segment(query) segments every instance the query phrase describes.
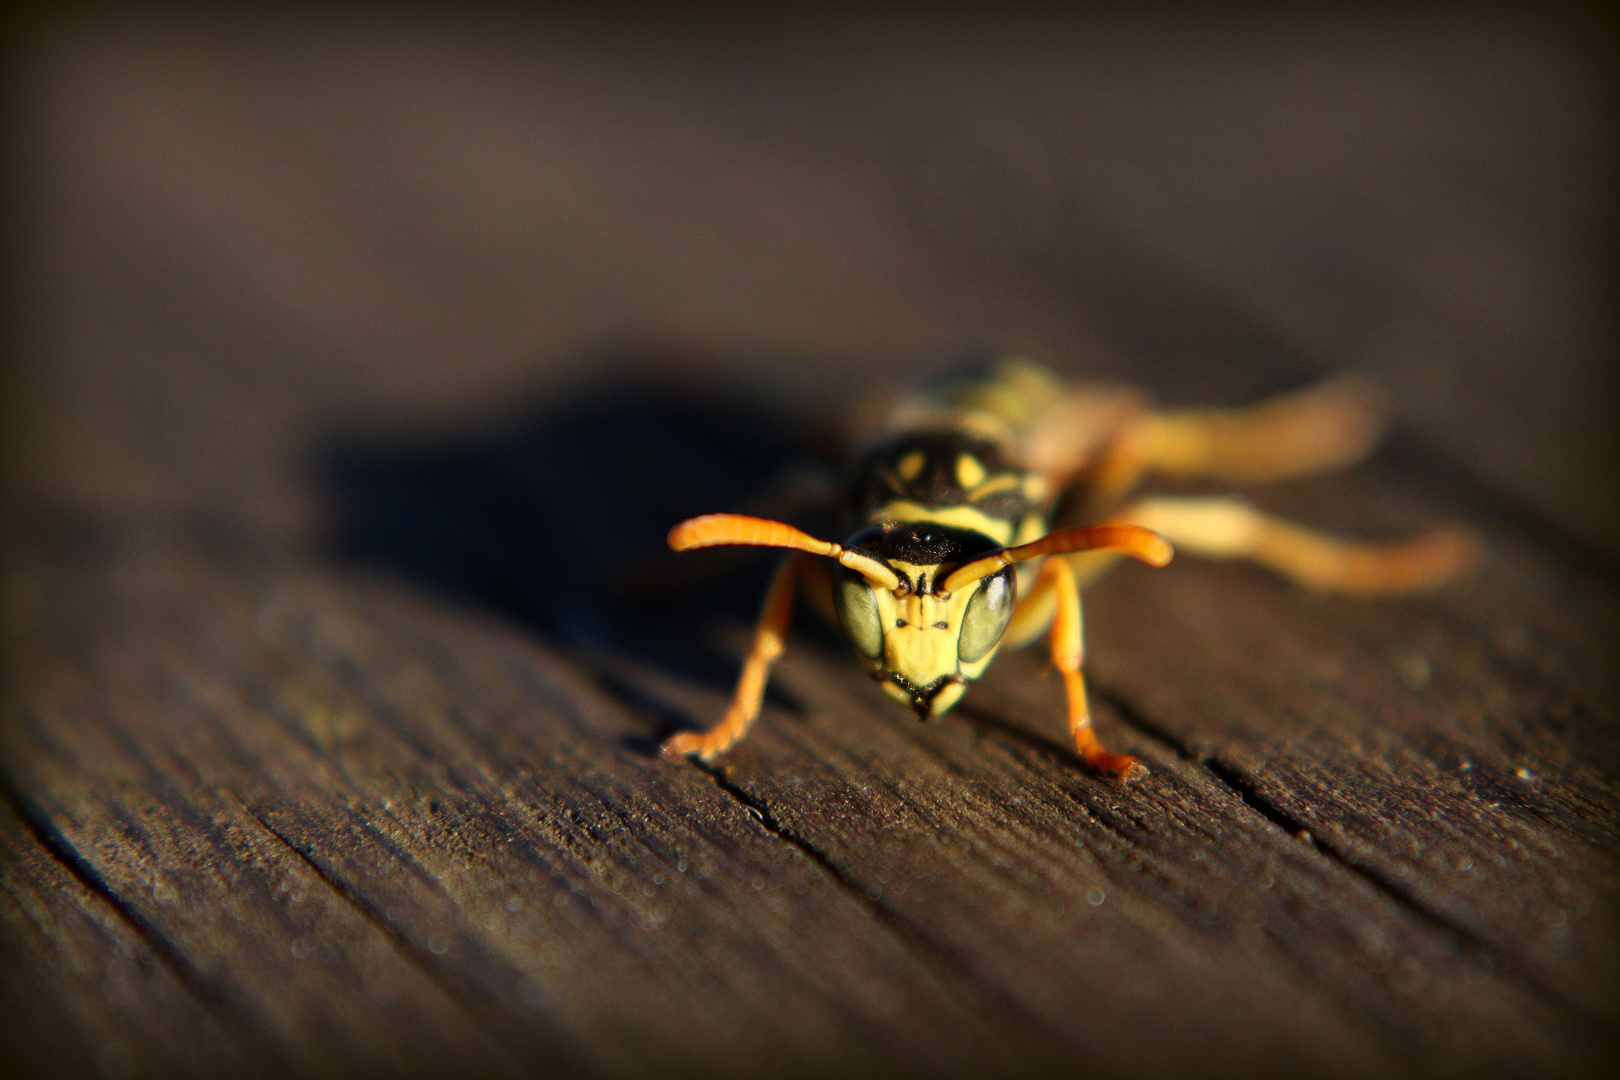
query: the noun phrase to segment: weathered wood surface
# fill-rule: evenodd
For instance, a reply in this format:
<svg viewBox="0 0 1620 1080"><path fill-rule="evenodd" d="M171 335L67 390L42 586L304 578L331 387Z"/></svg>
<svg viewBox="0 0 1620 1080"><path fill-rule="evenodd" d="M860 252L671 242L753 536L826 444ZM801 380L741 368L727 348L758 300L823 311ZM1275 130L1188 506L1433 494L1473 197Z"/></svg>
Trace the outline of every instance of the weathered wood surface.
<svg viewBox="0 0 1620 1080"><path fill-rule="evenodd" d="M1173 398L1233 402L1300 382L1339 360L1242 298L1264 275L1211 273L1204 252L1145 242L1133 206L1058 184L1053 220L1006 215L1047 183L1008 150L986 188L935 163L928 138L986 107L1036 130L1077 108L1153 111L1154 81L1065 82L1072 57L1104 62L1114 47L1082 35L978 41L968 30L904 47L881 34L766 53L545 32L287 37L78 27L38 41L29 339L43 361L21 371L29 430L9 562L1 920L12 1048L42 1075L964 1071L1573 1074L1596 1069L1616 1009L1620 595L1613 566L1496 489L1489 462L1443 457L1471 436L1423 415L1364 467L1255 493L1270 508L1332 528L1383 536L1453 517L1479 528L1491 552L1482 572L1419 601L1311 598L1253 569L1182 561L1161 572L1127 566L1087 595L1089 672L1104 738L1151 763L1151 779L1125 788L1082 773L1061 732L1061 689L1033 653L1004 657L954 714L926 728L890 708L827 632L802 619L757 731L714 770L659 761L656 739L719 714L765 570L764 560L660 553L662 530L685 514L792 500L780 480L856 384L905 376L975 341L1030 343L1067 370L1129 377ZM1480 82L1534 114L1543 57L1490 82L1513 35L1413 38L1404 63L1445 59L1432 83L1379 82L1367 53L1356 95L1472 125ZM1395 177L1363 194L1399 222L1434 210ZM1503 310L1541 312L1540 280L1495 282ZM1162 79L1188 43L1126 36ZM1524 120L1501 152L1514 162L1562 129ZM1523 217L1513 245L1567 241L1557 216ZM963 53L985 62L980 82L953 83ZM1374 281L1339 312L1380 311ZM1300 93L1338 100L1301 70ZM915 81L897 91L879 57Z"/></svg>

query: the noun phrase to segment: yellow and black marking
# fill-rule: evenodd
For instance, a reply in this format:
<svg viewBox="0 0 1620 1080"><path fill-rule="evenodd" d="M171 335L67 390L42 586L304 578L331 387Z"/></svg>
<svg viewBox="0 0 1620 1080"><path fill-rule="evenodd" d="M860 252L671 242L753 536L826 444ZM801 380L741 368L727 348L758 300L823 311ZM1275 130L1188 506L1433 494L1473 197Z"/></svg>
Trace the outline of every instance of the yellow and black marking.
<svg viewBox="0 0 1620 1080"><path fill-rule="evenodd" d="M1053 665L1064 679L1071 735L1084 762L1102 774L1134 780L1146 771L1134 758L1104 751L1091 727L1082 670L1080 579L1107 561L1080 553L1122 553L1161 567L1172 557L1165 535L1203 555L1252 558L1310 586L1362 592L1408 592L1430 586L1464 565L1472 548L1455 530L1385 547L1352 544L1276 521L1237 500L1146 499L1121 509L1113 522L1049 531L1053 479L1120 496L1151 468L1179 475L1277 477L1348 461L1364 451L1375 425L1354 393L1333 384L1238 413L1154 413L1136 406L1139 395L1111 388L1074 390L1033 365L1008 360L983 380L954 385L934 399L904 404L888 437L857 458L848 488L855 531L843 545L818 539L784 523L732 514L709 514L677 524L668 539L675 550L733 543L789 549L770 588L731 706L711 731L677 733L665 746L666 753L712 759L735 744L757 719L770 666L782 651L795 593L801 586L825 599L863 666L884 691L926 721L948 710L985 670L1004 641L1017 647L1048 631Z"/></svg>
<svg viewBox="0 0 1620 1080"><path fill-rule="evenodd" d="M1012 466L1003 447L988 439L958 430L914 432L898 436L866 454L858 465L851 486L857 520L870 523L930 521L980 533L1006 546L1027 529L1025 522L1041 508L1031 494L1045 494L1026 471Z"/></svg>

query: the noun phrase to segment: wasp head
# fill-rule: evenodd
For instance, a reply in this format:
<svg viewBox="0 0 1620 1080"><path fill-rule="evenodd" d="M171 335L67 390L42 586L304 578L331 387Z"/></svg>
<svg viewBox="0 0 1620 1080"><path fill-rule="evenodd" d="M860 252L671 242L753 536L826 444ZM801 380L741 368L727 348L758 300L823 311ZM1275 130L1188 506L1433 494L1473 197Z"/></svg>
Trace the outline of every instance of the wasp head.
<svg viewBox="0 0 1620 1080"><path fill-rule="evenodd" d="M892 589L876 586L864 575L841 567L834 574L833 601L842 628L867 670L893 698L913 709L921 720L947 712L961 696L968 681L980 676L993 657L1010 618L1016 596L1016 579L1010 566L947 592L943 586L952 569L999 550L1002 546L983 533L926 522L879 525L853 536L846 547L877 559L894 572L900 584Z"/></svg>

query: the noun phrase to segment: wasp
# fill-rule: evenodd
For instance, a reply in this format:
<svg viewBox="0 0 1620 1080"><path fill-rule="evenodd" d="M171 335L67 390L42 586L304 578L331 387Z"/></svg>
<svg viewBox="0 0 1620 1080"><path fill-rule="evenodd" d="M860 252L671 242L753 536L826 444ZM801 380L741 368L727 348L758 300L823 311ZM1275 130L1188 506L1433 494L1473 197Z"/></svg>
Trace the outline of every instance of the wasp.
<svg viewBox="0 0 1620 1080"><path fill-rule="evenodd" d="M1123 555L1162 568L1176 549L1201 557L1250 559L1310 588L1356 594L1408 594L1435 587L1471 562L1477 547L1465 531L1446 526L1394 544L1371 544L1335 537L1272 517L1239 497L1130 497L1148 475L1231 483L1271 481L1351 464L1371 448L1379 430L1379 401L1369 385L1343 378L1239 410L1157 410L1145 393L1122 386L1067 384L1033 362L1007 357L985 376L896 401L853 461L847 493L854 531L843 543L818 539L784 522L720 512L682 521L667 536L676 552L727 544L788 549L773 578L729 708L712 730L677 733L664 744L665 755L712 761L740 741L758 717L770 669L782 652L796 595L800 591L842 630L859 662L888 695L926 722L950 709L1003 648L1021 648L1047 634L1052 665L1064 679L1069 727L1079 757L1095 772L1129 782L1147 775L1141 761L1105 750L1092 727L1083 674L1081 590ZM1080 520L1069 527L1050 528L1056 507Z"/></svg>

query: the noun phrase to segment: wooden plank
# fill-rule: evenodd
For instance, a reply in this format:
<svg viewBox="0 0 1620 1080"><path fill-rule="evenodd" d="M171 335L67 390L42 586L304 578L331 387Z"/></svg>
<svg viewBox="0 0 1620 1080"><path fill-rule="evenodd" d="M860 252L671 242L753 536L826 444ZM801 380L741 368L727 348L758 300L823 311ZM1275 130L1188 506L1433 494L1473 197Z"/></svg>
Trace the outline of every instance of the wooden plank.
<svg viewBox="0 0 1620 1080"><path fill-rule="evenodd" d="M166 952L183 959L188 981L250 1043L255 1061L272 1072L331 1076L348 1069L444 1069L468 1061L499 1075L512 1075L515 1065L491 1044L472 1020L302 859L259 823L234 796L183 770L167 770L166 731L155 740L95 716L113 702L78 698L91 717L78 726L54 714L48 731L37 724L18 732L28 764L11 768L30 810L47 818L77 859L87 864ZM164 1043L165 1056L178 1056L174 1041L185 1033L166 1024L152 1033ZM151 701L132 695L127 701L160 716Z"/></svg>
<svg viewBox="0 0 1620 1080"><path fill-rule="evenodd" d="M963 716L923 730L891 712L851 664L814 636L782 665L780 684L805 715L773 713L725 769L721 785L647 757L645 738L669 722L645 703L673 701L684 717L716 714L725 682L694 685L637 662L611 668L609 686L639 703L639 724L564 661L505 631L362 582L302 574L253 582L136 542L97 575L70 561L53 589L63 651L90 610L143 629L146 671L128 671L123 632L78 643L101 705L53 708L57 724L14 753L23 786L70 838L100 842L85 855L154 926L194 882L267 857L211 838L220 825L269 834L282 861L301 855L302 887L348 899L374 934L410 955L508 1047L614 1046L623 1065L660 1054L737 1061L761 1029L767 1045L856 1057L874 1036L835 1038L848 990L847 947L821 952L857 931L888 943L876 968L897 982L878 1001L937 987L906 1015L948 1016L959 1039L971 1025L947 1003L971 998L1029 1032L1026 1053L1061 1039L1081 1059L1121 1069L1133 1062L1171 1068L1227 1037L1227 1054L1354 1070L1394 1060L1562 1062L1591 1039L1580 1019L1595 1003L1521 978L1523 943L1454 917L1451 878L1438 879L1440 915L1353 871L1368 845L1345 847L1343 823L1309 821L1328 853L1284 834L1198 759L1243 774L1242 749L1180 757L1159 741L1122 741L1155 765L1154 785L1124 790L1081 774L1053 729L1059 697L1034 656L1008 657ZM1346 645L1284 646L1322 628L1321 608L1258 578L1236 595L1199 601L1226 613L1258 601L1263 617L1239 655L1289 656L1289 672L1342 674ZM148 775L90 799L159 857L136 867L86 811L64 744L106 772L109 738ZM1093 652L1103 693L1132 694L1129 664L1198 662L1212 647L1158 639L1127 652L1093 619ZM703 864L705 850L724 867L711 894L664 911L643 896ZM1125 605L1124 625L1157 639L1146 612L1185 633L1187 598L1173 588ZM1310 730L1277 740L1260 693L1224 706L1271 740L1252 753L1308 755ZM1387 810L1458 827L1456 806L1408 795L1387 774L1370 786ZM750 994L726 979L765 984L787 1031L722 1019ZM1313 791L1366 756L1340 747L1340 755L1293 765L1292 785ZM321 926L291 941L359 965L367 951L341 931ZM804 905L739 934L759 913L758 880ZM1178 715L1147 691L1131 715L1167 732ZM1556 878L1579 891L1603 875L1600 851ZM530 945L518 943L512 901L544 911ZM57 671L54 695L86 694L85 675ZM235 935L225 948L260 963L264 947ZM1153 1003L1167 993L1184 1004L1169 1028ZM1545 853L1547 835L1518 822L1522 846ZM883 1031L879 1045L914 1046L919 1033ZM644 943L663 913L678 940ZM825 926L827 896L841 899L848 918ZM700 996L687 981L699 970L722 983ZM1119 578L1139 590L1166 579L1144 573ZM738 829L766 853L739 857ZM289 1010L280 978L272 1000L250 1005ZM1603 943L1594 918L1574 944ZM1602 958L1576 984L1602 984ZM215 822L195 824L197 802L215 809ZM1190 720L1207 740L1208 708ZM939 991L940 966L960 984ZM401 1022L384 1016L375 1039Z"/></svg>
<svg viewBox="0 0 1620 1080"><path fill-rule="evenodd" d="M1465 940L1487 946L1522 979L1594 1018L1613 1008L1617 973L1615 891L1617 752L1611 656L1618 640L1615 595L1608 583L1537 561L1512 535L1492 530L1492 559L1481 572L1429 600L1370 603L1336 599L1312 602L1246 568L1189 565L1150 581L1136 574L1092 604L1093 666L1100 684L1177 745L1226 769L1260 803ZM1380 500L1346 482L1327 485L1317 498L1365 506Z"/></svg>
<svg viewBox="0 0 1620 1080"><path fill-rule="evenodd" d="M15 981L47 1067L197 1071L244 1058L272 1073L866 1069L871 1072L1236 1070L1546 1073L1590 1064L1616 1002L1615 577L1413 454L1260 494L1270 507L1332 528L1390 534L1453 515L1485 529L1494 555L1481 576L1420 601L1312 600L1244 567L1126 568L1091 594L1090 647L1102 734L1153 764L1150 782L1124 790L1080 772L1059 731L1060 691L1035 654L1006 657L956 714L926 728L891 710L824 631L800 626L759 730L714 771L657 760L656 738L719 714L764 565L660 557L662 531L684 514L739 507L804 445L810 407L975 338L1024 339L1187 400L1231 402L1301 381L1318 360L1172 251L1153 253L1106 205L1077 205L1044 255L1010 262L921 235L892 188L928 109L827 77L815 56L779 73L736 67L737 92L694 52L652 77L640 53L560 37L499 58L422 37L291 64L274 46L164 37L68 48L53 71L49 252L37 277L59 366L7 598L10 723L1 760L13 804L0 904ZM612 336L651 323L662 337L728 342L728 350L619 349L594 385L578 382ZM423 433L490 400L506 410L444 438ZM958 70L922 56L932 86L957 87ZM527 411L504 400L521 384L547 396ZM355 436L389 418L410 437ZM420 79L399 56L444 60Z"/></svg>
<svg viewBox="0 0 1620 1080"><path fill-rule="evenodd" d="M1027 1018L964 976L947 958L920 951L860 898L703 777L648 757L640 729L559 659L508 632L361 582L302 574L248 584L194 562L149 562L137 552L98 577L68 565L55 593L62 610L117 611L144 635L136 671L119 640L92 643L73 671L55 670L36 707L54 720L27 726L7 759L21 790L139 914L171 937L257 1038L284 1045L299 1070L334 1068L347 1054L369 1061L420 1062L452 1046L502 1044L512 1057L485 1050L496 1065L541 1068L548 1059L596 1072L664 1064L761 1068L816 1061L919 1067L1025 1060L1052 1040ZM366 1008L351 1016L334 1007L344 999ZM419 1042L391 1044L408 1030Z"/></svg>
<svg viewBox="0 0 1620 1080"><path fill-rule="evenodd" d="M0 811L0 967L3 973L4 1029L12 1063L34 1076L100 1075L118 1077L151 1074L194 1076L253 1073L239 1035L187 981L183 958L178 965L119 904L85 882L29 829L8 802Z"/></svg>
<svg viewBox="0 0 1620 1080"><path fill-rule="evenodd" d="M1108 708L1099 713L1111 740L1151 761L1156 777L1139 788L1121 789L1081 774L1060 733L1061 695L1033 656L1007 657L957 716L925 729L892 712L841 656L802 647L782 663L780 681L803 715L775 712L725 766L726 781L794 838L822 852L844 878L866 889L1113 1068L1183 1069L1201 1048L1229 1060L1268 1060L1315 1072L1360 1072L1399 1060L1435 1067L1571 1066L1596 1036L1581 1010L1496 972L1503 959L1444 926L1325 846L1286 834L1207 765L1121 727ZM714 716L722 694L664 690L686 713ZM1605 932L1588 923L1587 939L1601 942ZM1179 653L1160 651L1160 663L1176 663ZM1173 1019L1155 1004L1176 1000Z"/></svg>
<svg viewBox="0 0 1620 1080"><path fill-rule="evenodd" d="M1452 928L1419 905L1360 873L1352 860L1334 856L1333 849L1323 848L1335 869L1327 873L1331 885L1294 883L1278 895L1251 883L1248 888L1266 897L1365 892L1376 917L1368 920L1345 896L1335 894L1334 905L1344 906L1343 921L1327 928L1317 925L1288 931L1302 970L1327 968L1340 972L1341 980L1324 993L1320 1006L1329 1016L1312 1025L1302 1018L1297 989L1287 973L1261 967L1245 991L1255 996L1243 1015L1277 1017L1281 1040L1296 1039L1298 1044L1272 1048L1281 1054L1296 1053L1318 1068L1331 1060L1376 1061L1380 1053L1410 1055L1410 1045L1391 1046L1398 1037L1426 1048L1419 1059L1434 1062L1457 1056L1478 1064L1497 1060L1542 1061L1591 1046L1591 1000L1582 1008L1548 995L1536 983L1493 978L1492 969L1514 958L1507 952L1485 949L1466 928ZM732 757L726 785L758 808L792 840L816 852L857 888L887 897L891 876L897 877L902 890L919 887L919 881L938 872L941 853L925 842L914 859L905 855L906 842L894 849L864 844L858 837L888 836L905 814L872 811L869 796L842 796L834 792L887 790L906 774L909 754L878 740L895 725L910 727L903 718L897 718L835 646L829 657L823 635L823 662L807 677L799 666L805 662L792 656L782 666L776 685L789 700L797 700L820 723L830 722L820 714L843 718L836 737L809 747L795 740L796 754L775 753L762 760L753 743L774 738L767 726ZM997 904L1047 902L1076 907L1078 894L1048 896L1046 888L1029 890L1015 902L1003 896L983 901L983 907L949 903L923 917L900 907L907 924L951 952L972 957L975 971L982 979L998 969L989 956L991 951L1013 952L1015 977L1002 970L993 982L1083 1045L1082 1022L1089 1024L1107 994L1066 965L1083 963L1066 925L1060 933L1043 933L1039 924L1022 917L1015 920L1020 938L1028 938L1027 952L1015 950L987 928L996 926ZM605 612L617 610L617 617L601 616L601 624L618 626L612 638L621 643L606 661L608 674L632 702L654 710L650 723L706 723L721 711L732 668L705 662L690 640L688 627L702 618L710 596L706 590L672 611L645 604L628 611L600 597ZM491 487L481 465L454 478L442 476L411 498L401 496L379 520L400 528L417 519L456 520L460 527L480 533L489 517L498 531L499 511L511 494L505 486ZM1210 754L1187 753L1200 792L1216 789L1233 804L1246 829L1218 823L1207 827L1218 834L1231 834L1237 853L1222 850L1210 865L1239 861L1256 881L1269 877L1275 887L1279 872L1271 868L1257 869L1248 861L1250 849L1265 851L1275 843L1273 818L1286 818L1259 799L1257 809L1244 810L1254 790L1230 764ZM1398 483L1374 470L1352 475L1344 484L1314 482L1343 517L1346 504L1366 512L1362 531L1408 528L1441 510L1407 482ZM1230 1030L1232 1039L1256 1039L1254 1021L1239 1029L1219 1024L1209 1017L1178 1017L1186 1042L1139 1019L1150 1010L1122 1005L1100 1025L1114 1032L1131 1032L1144 1023L1149 1029L1119 1046L1144 1044L1167 1056L1161 1065L1186 1058L1191 1044L1206 1045L1214 1032ZM931 773L915 787L939 791L934 816L950 819L955 827L986 837L1005 827L1005 806L962 808L958 777ZM1319 613L1322 606L1289 589L1280 589L1266 579L1251 573L1268 602L1262 631L1286 642L1305 633L1297 621ZM640 503L634 478L619 474L615 465L592 466L588 461L570 461L570 473L584 490L613 489L630 495L615 512L632 533L654 533L652 521L633 526ZM621 420L598 402L584 406L604 438L618 445L621 440L659 442L661 427L645 428L649 415L633 396L625 400ZM1060 714L1055 687L1048 685L1039 711L1001 708L980 715L1003 729L1038 731ZM1552 651L1571 658L1600 656L1601 620L1574 612L1561 633L1569 640ZM1186 981L1175 993L1176 999L1200 1002L1219 998L1208 990L1208 973L1168 970L1162 960L1155 965L1151 987ZM1363 616L1374 618L1367 632L1388 639L1390 613L1423 605L1424 600L1398 604L1362 604ZM952 882L947 890L951 897L979 897L992 894L981 864ZM1179 654L1150 641L1139 643L1153 662L1167 665L1153 676L1170 682L1178 678ZM1117 994L1125 965L1117 957L1085 958L1087 973L1106 972L1106 984ZM1342 646L1334 642L1299 660L1306 672L1342 665ZM530 554L539 565L559 565L568 559L564 545L547 536ZM1275 702L1256 698L1229 706L1268 731L1267 709ZM715 590L720 607L743 616L758 597L744 591L739 605L735 588ZM1074 867L1062 861L1073 854L1066 848L1060 856L1047 851L1032 857L1050 876L1072 874ZM511 590L522 592L522 580L496 575L488 603L510 602ZM1055 987L1084 987L1075 997L1086 1002L1083 1022L1081 1010L1029 999L1049 994L1072 1006ZM1204 945L1192 946L1161 926L1162 936L1154 943L1169 955L1208 948ZM1035 816L1049 830L1065 829L1044 818L1054 814L1065 822L1072 809L1066 802L1043 806ZM696 460L714 460L698 446L666 451L664 467L679 471L678 460L688 452ZM708 667L707 690L682 678L658 674L659 669L692 672ZM439 554L454 566L470 550L464 542L445 542ZM484 460L454 443L443 451L445 463ZM1206 898L1207 905L1218 910L1244 910L1244 900ZM1179 850L1175 863L1202 863L1210 852ZM454 499L443 504L444 493L469 489L483 492L479 500ZM1570 880L1577 882L1602 869L1600 861L1576 869ZM1135 721L1158 733L1167 730L1137 710L1129 711ZM1248 592L1240 591L1222 601L1222 609L1241 609ZM1015 791L1025 781L988 771L1001 786ZM930 829L903 829L897 834L910 842L918 830L931 837L941 830L935 822ZM1280 650L1263 641L1251 650L1256 656L1280 655ZM739 647L745 624L730 622L732 645ZM822 776L827 786L799 790L808 776ZM540 468L545 455L524 454L525 468ZM1378 658L1389 671L1398 671L1402 656ZM1370 1015L1381 1015L1383 1020L1366 1031L1356 1030ZM1366 957L1343 957L1346 942L1367 953ZM1424 809L1395 788L1392 798L1407 798L1406 811ZM679 561L666 557L657 572L674 572ZM1028 679L1040 668L1026 660L1021 676ZM1359 1038L1368 1041L1352 1054L1341 1049ZM1602 944L1602 933L1589 933L1583 944ZM817 686L822 683L843 687L835 697ZM1156 748L1160 759L1176 760L1162 743ZM1163 595L1162 605L1175 609L1173 590ZM1458 1001L1480 1008L1478 1013L1459 1011ZM1404 987L1416 1000L1391 992L1391 986ZM1341 602L1334 610L1356 610L1355 602ZM576 505L588 522L595 508ZM419 468L420 447L412 449L413 468ZM965 927L984 940L961 939ZM544 595L531 593L530 602L544 606ZM1193 820L1199 815L1183 807L1180 817ZM1212 769L1197 767L1205 756L1212 757ZM511 439L501 434L493 443L513 446ZM1152 636L1152 629L1136 623L1138 633ZM550 445L543 436L535 435L533 445ZM1491 672L1474 671L1474 677L1490 680ZM1231 964L1210 963L1215 970L1228 970ZM1184 893L1198 894L1199 887L1183 886ZM1096 1045L1076 1052L1096 1055ZM1602 686L1592 686L1591 693L1603 694ZM516 491L524 484L508 479ZM482 559L490 548L477 548ZM1267 987L1267 976L1280 981ZM1206 572L1232 570L1206 567ZM1283 843L1286 852L1296 844Z"/></svg>

